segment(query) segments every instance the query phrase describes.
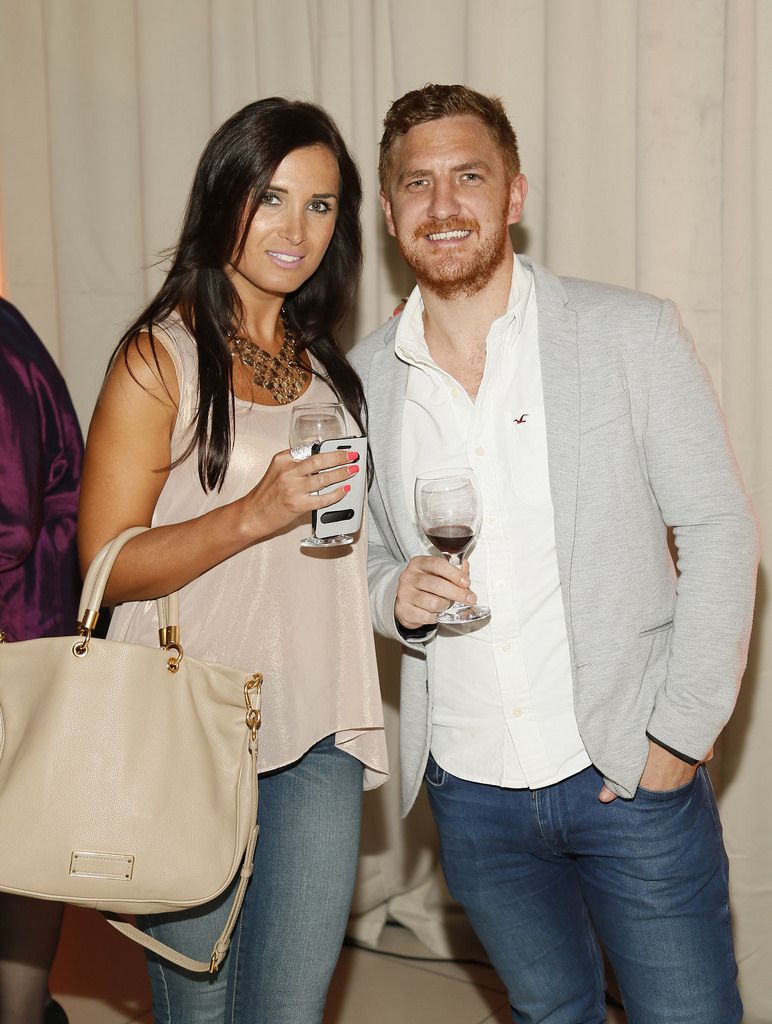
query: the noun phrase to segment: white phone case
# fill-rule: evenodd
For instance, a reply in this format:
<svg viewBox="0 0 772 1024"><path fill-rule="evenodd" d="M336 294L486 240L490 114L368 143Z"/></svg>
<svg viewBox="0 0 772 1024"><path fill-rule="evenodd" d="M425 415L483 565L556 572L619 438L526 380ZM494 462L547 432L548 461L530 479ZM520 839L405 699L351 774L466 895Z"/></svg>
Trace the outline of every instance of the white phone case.
<svg viewBox="0 0 772 1024"><path fill-rule="evenodd" d="M348 479L351 489L341 500L326 508L312 511L312 526L316 536L320 538L325 538L342 534L351 534L357 532L361 526L367 476L367 437L347 437L327 440L313 445L313 454L335 451L356 451L360 455L357 464L360 471ZM320 494L336 488L342 485L338 483L322 489Z"/></svg>

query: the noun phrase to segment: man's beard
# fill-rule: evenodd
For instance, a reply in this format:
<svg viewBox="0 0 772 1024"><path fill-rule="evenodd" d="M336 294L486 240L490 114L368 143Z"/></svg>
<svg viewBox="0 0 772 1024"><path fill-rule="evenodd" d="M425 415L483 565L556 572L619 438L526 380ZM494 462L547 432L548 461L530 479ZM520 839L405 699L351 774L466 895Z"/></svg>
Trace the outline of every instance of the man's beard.
<svg viewBox="0 0 772 1024"><path fill-rule="evenodd" d="M505 211L499 229L493 234L481 241L476 249L463 254L451 251L444 255L427 258L419 254L418 243L428 234L444 231L468 230L479 233L478 221L457 218L444 221L441 225L436 222L426 222L418 227L409 241L397 238L401 254L413 272L419 286L427 289L444 300L473 296L485 288L505 259L510 243Z"/></svg>

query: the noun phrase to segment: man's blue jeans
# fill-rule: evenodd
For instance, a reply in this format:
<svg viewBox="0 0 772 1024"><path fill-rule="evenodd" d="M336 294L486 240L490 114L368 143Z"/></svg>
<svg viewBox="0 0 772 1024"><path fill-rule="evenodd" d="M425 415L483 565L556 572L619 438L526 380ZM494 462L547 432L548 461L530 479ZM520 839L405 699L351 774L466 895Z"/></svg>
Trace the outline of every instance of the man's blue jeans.
<svg viewBox="0 0 772 1024"><path fill-rule="evenodd" d="M149 956L155 1024L318 1024L322 1019L327 990L342 944L355 881L361 819L362 763L335 747L333 737L327 737L291 766L259 776L259 835L252 878L227 957L214 981ZM145 917L142 924L153 936L199 959L209 959L214 941L222 929L233 898L234 885L220 899L193 912Z"/></svg>
<svg viewBox="0 0 772 1024"><path fill-rule="evenodd" d="M451 894L461 903L507 989L514 1021L526 1024L602 1024L606 1020L602 961L596 934L605 948L620 985L629 1024L736 1024L742 1018L730 926L726 859L714 796L706 770L700 767L692 783L667 793L639 790L634 799L599 803L602 776L592 767L542 790L512 790L460 780L446 772L430 757L426 773L428 794L440 835L442 865Z"/></svg>

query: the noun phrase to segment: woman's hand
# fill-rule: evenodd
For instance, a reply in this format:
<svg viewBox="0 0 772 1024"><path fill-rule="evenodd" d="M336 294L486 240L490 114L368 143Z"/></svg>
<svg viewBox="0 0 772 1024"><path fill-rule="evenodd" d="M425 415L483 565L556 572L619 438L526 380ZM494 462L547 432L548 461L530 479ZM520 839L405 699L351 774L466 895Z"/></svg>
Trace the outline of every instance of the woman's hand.
<svg viewBox="0 0 772 1024"><path fill-rule="evenodd" d="M253 540L263 539L286 528L299 517L330 506L343 498L350 488L346 481L359 472L358 456L355 452L338 451L314 455L301 461L293 460L288 450L275 454L261 481L242 500L248 533ZM339 484L335 488L322 494L316 492L333 484Z"/></svg>

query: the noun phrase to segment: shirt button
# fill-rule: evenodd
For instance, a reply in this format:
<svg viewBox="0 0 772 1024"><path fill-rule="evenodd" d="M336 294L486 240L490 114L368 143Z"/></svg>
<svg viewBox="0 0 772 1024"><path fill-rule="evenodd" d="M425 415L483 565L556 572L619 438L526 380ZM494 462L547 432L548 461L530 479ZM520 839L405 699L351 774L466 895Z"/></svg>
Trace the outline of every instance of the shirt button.
<svg viewBox="0 0 772 1024"><path fill-rule="evenodd" d="M502 650L504 652L509 652L511 649L511 644L508 643L503 645Z"/></svg>
<svg viewBox="0 0 772 1024"><path fill-rule="evenodd" d="M479 456L483 456L487 453L484 447L480 445L475 449L475 453Z"/></svg>
<svg viewBox="0 0 772 1024"><path fill-rule="evenodd" d="M495 524L496 520L496 516L492 514L490 514L486 517L486 521L490 524Z"/></svg>
<svg viewBox="0 0 772 1024"><path fill-rule="evenodd" d="M454 387L451 392L452 397L454 398L458 398L460 394L459 388L455 387Z"/></svg>
<svg viewBox="0 0 772 1024"><path fill-rule="evenodd" d="M501 579L498 579L495 584L498 590L499 589L503 589L505 585L505 581Z"/></svg>
<svg viewBox="0 0 772 1024"><path fill-rule="evenodd" d="M522 717L524 713L523 709L520 707L516 707L512 709L512 713L513 717L518 718Z"/></svg>

